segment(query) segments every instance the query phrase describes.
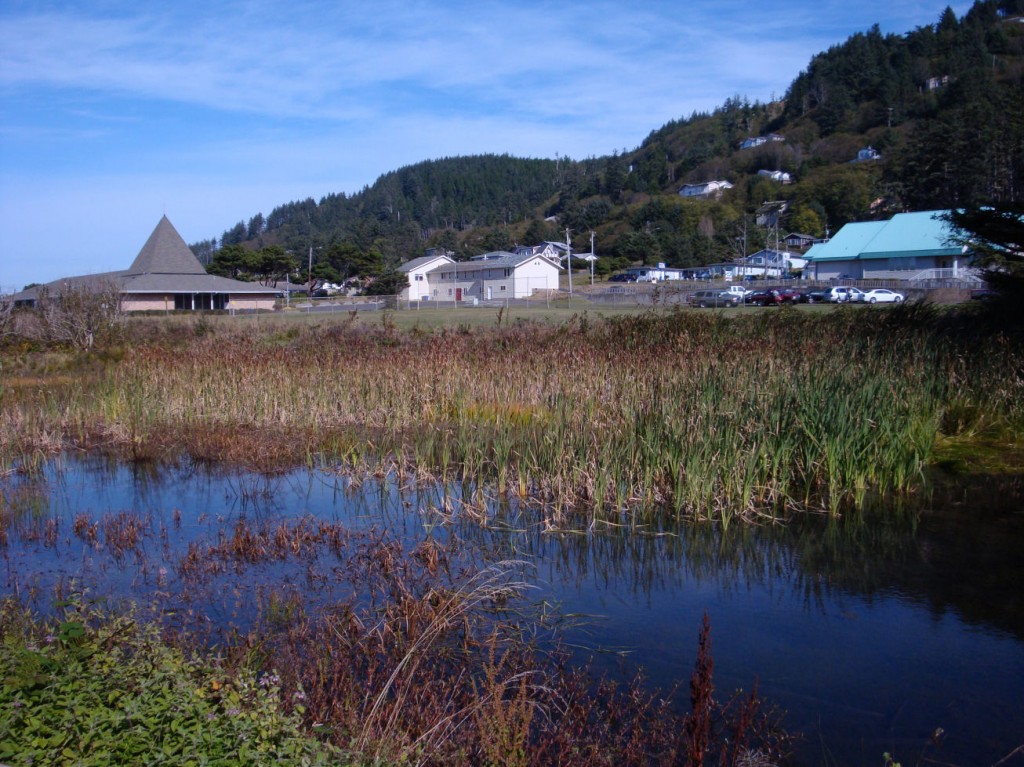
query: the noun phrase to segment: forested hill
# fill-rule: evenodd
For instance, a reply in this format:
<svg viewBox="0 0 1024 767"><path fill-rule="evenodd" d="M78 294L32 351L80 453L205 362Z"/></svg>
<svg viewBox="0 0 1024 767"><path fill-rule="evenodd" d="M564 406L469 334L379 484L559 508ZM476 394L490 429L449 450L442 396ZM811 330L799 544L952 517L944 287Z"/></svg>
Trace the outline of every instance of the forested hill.
<svg viewBox="0 0 1024 767"><path fill-rule="evenodd" d="M573 231L574 247L589 250L592 233L606 269L628 260L686 266L724 260L759 247L773 234L756 225L756 210L767 200L785 200L788 204L781 229L820 237L850 221L889 217L894 212L1024 199L1024 0L979 0L962 19L949 8L937 13L937 22L901 35L883 35L876 26L813 57L779 102L763 103L733 96L711 113L697 113L657 128L634 151L586 160L516 158L508 156L457 157L420 163L391 172L357 193L289 203L227 230L221 238L192 246L204 261L223 246L240 245L257 250L274 244L298 254L313 246L319 271L344 273L353 260L382 269L422 254L426 247L442 246L462 256L549 239L564 239L566 227ZM717 199L683 199L679 193L682 185L722 179L734 185ZM742 148L745 139L775 137L757 146Z"/></svg>

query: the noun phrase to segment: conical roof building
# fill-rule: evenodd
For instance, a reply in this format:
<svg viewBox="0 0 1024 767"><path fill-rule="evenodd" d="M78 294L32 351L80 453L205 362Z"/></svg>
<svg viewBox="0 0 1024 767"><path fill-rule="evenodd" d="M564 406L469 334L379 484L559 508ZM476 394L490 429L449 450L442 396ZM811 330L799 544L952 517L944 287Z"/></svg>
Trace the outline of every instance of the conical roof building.
<svg viewBox="0 0 1024 767"><path fill-rule="evenodd" d="M198 311L207 310L260 311L273 309L279 291L275 288L208 274L168 218L164 214L128 269L122 271L63 278L13 295L16 304L33 305L43 294L58 297L66 290L100 291L115 287L120 294L122 309L129 312L146 311Z"/></svg>

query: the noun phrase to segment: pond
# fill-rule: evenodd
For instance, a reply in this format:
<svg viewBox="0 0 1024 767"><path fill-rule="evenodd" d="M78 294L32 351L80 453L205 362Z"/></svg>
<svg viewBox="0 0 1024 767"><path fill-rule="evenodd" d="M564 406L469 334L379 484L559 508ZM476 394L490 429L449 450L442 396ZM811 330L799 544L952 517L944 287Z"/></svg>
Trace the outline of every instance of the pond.
<svg viewBox="0 0 1024 767"><path fill-rule="evenodd" d="M479 504L458 489L411 485L392 476L356 480L326 471L297 471L273 477L212 471L199 466L128 466L93 460L52 461L39 478L8 477L1 486L9 519L0 594L16 594L39 610L47 610L57 585L85 589L89 594L156 602L216 631L247 627L256 605L287 591L332 598L318 571L332 566L328 558L280 560L227 569L200 581L183 577L181 564L193 545L223 543L240 522L265 525L303 518L414 544L429 537L461 539L468 558L483 562L511 559L529 562L530 600L563 614L562 639L601 673L631 675L638 665L661 687L682 681L678 702L685 706L702 616L710 618L717 687L721 692L758 683L761 696L786 711L784 726L802 735L798 756L806 763L881 765L884 751L910 764L923 755L947 764L993 764L1024 741L1024 606L1019 585L1024 581L1024 483L1014 478L945 486L939 481L903 508L830 518L805 515L782 524L750 526L683 525L653 529L599 523L573 531L546 531L531 511L510 503Z"/></svg>

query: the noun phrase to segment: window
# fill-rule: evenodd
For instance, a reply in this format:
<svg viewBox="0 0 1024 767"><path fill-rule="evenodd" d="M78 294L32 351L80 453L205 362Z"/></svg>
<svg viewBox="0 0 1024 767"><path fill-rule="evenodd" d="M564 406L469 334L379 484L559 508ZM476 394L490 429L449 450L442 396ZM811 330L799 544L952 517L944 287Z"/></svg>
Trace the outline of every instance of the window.
<svg viewBox="0 0 1024 767"><path fill-rule="evenodd" d="M416 281L421 281L424 279L423 275L416 275L415 278Z"/></svg>
<svg viewBox="0 0 1024 767"><path fill-rule="evenodd" d="M223 294L209 294L205 293L189 294L174 294L175 311L199 311L222 310L226 308L228 300L227 295Z"/></svg>
<svg viewBox="0 0 1024 767"><path fill-rule="evenodd" d="M500 290L502 291L506 291L506 287L505 285L501 285Z"/></svg>

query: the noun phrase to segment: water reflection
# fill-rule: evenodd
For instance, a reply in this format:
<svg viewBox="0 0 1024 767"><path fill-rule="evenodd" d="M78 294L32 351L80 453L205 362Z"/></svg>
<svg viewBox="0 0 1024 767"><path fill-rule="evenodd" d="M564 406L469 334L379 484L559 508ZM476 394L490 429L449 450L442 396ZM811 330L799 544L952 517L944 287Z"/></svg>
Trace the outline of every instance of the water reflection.
<svg viewBox="0 0 1024 767"><path fill-rule="evenodd" d="M810 763L823 761L822 742L846 764L879 764L882 751L919 755L936 726L947 731L943 762L991 764L1016 745L1024 726L1018 707L1020 680L1024 678L1024 609L1019 592L1024 563L1017 553L1024 536L1024 488L1019 478L988 479L975 485L932 483L914 501L836 518L805 516L755 527L698 525L639 528L608 524L583 524L575 531L550 532L529 509L500 499L481 506L476 488L418 484L406 478L356 478L306 471L273 476L218 471L196 464L126 466L98 460L62 460L37 478L9 477L4 480L0 516L3 525L4 593L15 593L44 611L56 588L85 587L97 594L128 597L175 613L175 620L198 622L223 630L244 629L257 609L292 609L341 597L333 573L347 553L327 549L256 564L240 560L204 579L182 578L181 565L192 546L214 547L227 541L241 520L255 531L308 518L375 536L392 536L411 545L428 538L461 540L467 560L527 559L535 565L536 599L590 619L567 628L567 642L598 654L596 668L616 673L626 657L663 685L689 677L701 615L711 615L719 689L749 685L758 674L762 692L790 711L789 725L809 734L804 756ZM133 542L129 519L138 520L137 539Z"/></svg>

